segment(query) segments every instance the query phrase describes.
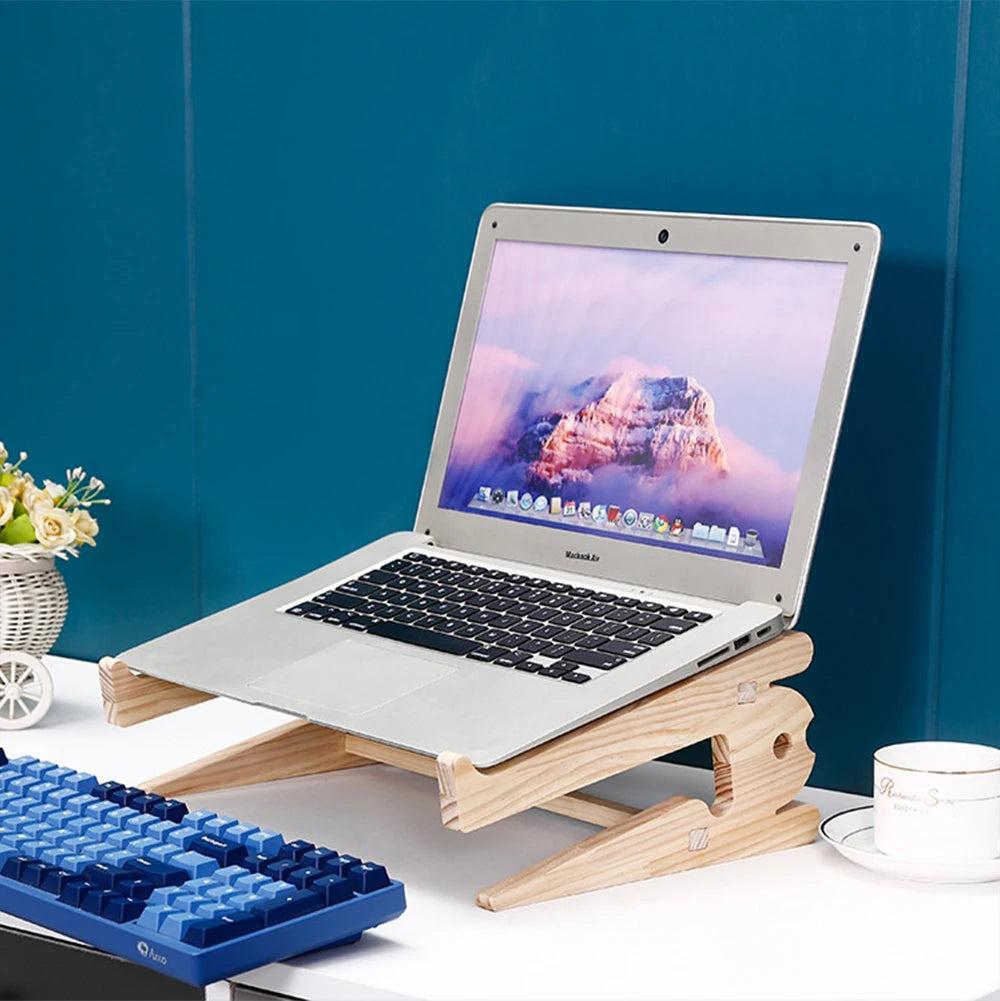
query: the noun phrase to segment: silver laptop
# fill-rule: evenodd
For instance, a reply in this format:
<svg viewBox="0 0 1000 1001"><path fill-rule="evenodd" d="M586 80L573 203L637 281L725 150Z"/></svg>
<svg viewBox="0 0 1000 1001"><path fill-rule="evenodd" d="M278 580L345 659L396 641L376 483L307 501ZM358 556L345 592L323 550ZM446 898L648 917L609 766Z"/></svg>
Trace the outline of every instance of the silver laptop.
<svg viewBox="0 0 1000 1001"><path fill-rule="evenodd" d="M120 654L132 668L194 688L279 709L339 729L426 754L455 751L485 768L777 636L797 619L880 243L880 231L872 224L560 208L497 204L481 218L415 525L260 596Z"/></svg>

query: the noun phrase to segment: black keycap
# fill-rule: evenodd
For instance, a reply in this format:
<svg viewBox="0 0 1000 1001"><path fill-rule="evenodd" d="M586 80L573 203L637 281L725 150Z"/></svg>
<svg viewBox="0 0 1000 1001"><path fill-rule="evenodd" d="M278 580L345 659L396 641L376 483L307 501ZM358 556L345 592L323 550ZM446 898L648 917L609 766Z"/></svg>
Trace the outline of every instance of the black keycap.
<svg viewBox="0 0 1000 1001"><path fill-rule="evenodd" d="M512 599L516 599L523 596L529 592L530 588L523 584L509 584L499 593L505 598Z"/></svg>
<svg viewBox="0 0 1000 1001"><path fill-rule="evenodd" d="M370 596L370 599L374 601L384 602L388 602L398 593L390 588L381 587Z"/></svg>
<svg viewBox="0 0 1000 1001"><path fill-rule="evenodd" d="M309 601L309 602L301 603L291 608L286 609L286 613L297 616L303 616L317 608L317 603Z"/></svg>
<svg viewBox="0 0 1000 1001"><path fill-rule="evenodd" d="M422 575L423 580L433 583L438 583L447 573L447 569L443 568L432 568Z"/></svg>
<svg viewBox="0 0 1000 1001"><path fill-rule="evenodd" d="M646 629L641 626L630 625L629 627L617 634L617 639L628 641L635 641L639 640L641 636L645 635Z"/></svg>
<svg viewBox="0 0 1000 1001"><path fill-rule="evenodd" d="M549 596L549 592L542 588L535 588L522 596L523 600L530 603L539 603Z"/></svg>
<svg viewBox="0 0 1000 1001"><path fill-rule="evenodd" d="M511 631L515 632L522 635L526 635L534 632L537 627L537 623L532 620L525 619L511 627Z"/></svg>
<svg viewBox="0 0 1000 1001"><path fill-rule="evenodd" d="M535 624L531 631L532 636L542 639L551 639L563 631L562 627L551 625L547 623Z"/></svg>
<svg viewBox="0 0 1000 1001"><path fill-rule="evenodd" d="M530 658L530 653L511 650L496 658L494 662L499 666L508 667L513 667L522 662Z"/></svg>
<svg viewBox="0 0 1000 1001"><path fill-rule="evenodd" d="M571 588L569 593L575 597L580 598L584 598L592 596L595 592L591 589L581 587Z"/></svg>
<svg viewBox="0 0 1000 1001"><path fill-rule="evenodd" d="M582 684L591 680L590 676L585 674L572 671L562 675L560 680L578 684Z"/></svg>
<svg viewBox="0 0 1000 1001"><path fill-rule="evenodd" d="M561 582L549 582L546 587L551 591L559 594L568 593L571 589L571 585Z"/></svg>
<svg viewBox="0 0 1000 1001"><path fill-rule="evenodd" d="M428 595L423 596L414 594L410 603L407 607L412 610L426 612L437 603L437 599L432 598Z"/></svg>
<svg viewBox="0 0 1000 1001"><path fill-rule="evenodd" d="M578 630L570 629L566 629L553 638L558 643L574 645L580 640L588 635Z"/></svg>
<svg viewBox="0 0 1000 1001"><path fill-rule="evenodd" d="M543 669L543 665L537 662L531 661L525 661L516 665L516 670L532 673L536 673Z"/></svg>
<svg viewBox="0 0 1000 1001"><path fill-rule="evenodd" d="M403 571L409 567L411 564L404 559L395 559L381 566L382 571L387 571L391 574Z"/></svg>
<svg viewBox="0 0 1000 1001"><path fill-rule="evenodd" d="M507 572L496 569L488 571L486 575L491 579L496 580L508 581L512 575Z"/></svg>
<svg viewBox="0 0 1000 1001"><path fill-rule="evenodd" d="M457 605L452 602L446 601L440 601L431 606L427 609L428 613L448 617L452 617L461 610L461 606Z"/></svg>
<svg viewBox="0 0 1000 1001"><path fill-rule="evenodd" d="M215 860L221 868L240 864L248 855L246 847L211 835L202 834L190 843L188 850L204 855ZM144 873L144 878L151 878L151 876ZM140 859L136 862L141 862L146 860Z"/></svg>
<svg viewBox="0 0 1000 1001"><path fill-rule="evenodd" d="M552 593L540 603L545 607L556 608L560 608L572 600L569 595L560 593Z"/></svg>
<svg viewBox="0 0 1000 1001"><path fill-rule="evenodd" d="M441 578L441 583L444 584L461 588L465 588L471 585L476 579L472 576L464 573L452 571Z"/></svg>
<svg viewBox="0 0 1000 1001"><path fill-rule="evenodd" d="M509 574L508 579L511 583L520 585L521 584L526 584L529 578L525 575L519 574Z"/></svg>
<svg viewBox="0 0 1000 1001"><path fill-rule="evenodd" d="M553 643L545 652L544 656L554 658L560 658L573 649L567 644Z"/></svg>
<svg viewBox="0 0 1000 1001"><path fill-rule="evenodd" d="M575 650L567 653L563 659L573 664L598 668L604 670L615 668L626 662L625 658L621 656L603 652L599 650Z"/></svg>
<svg viewBox="0 0 1000 1001"><path fill-rule="evenodd" d="M496 598L491 594L481 594L476 594L464 603L475 608L484 608L490 604Z"/></svg>
<svg viewBox="0 0 1000 1001"><path fill-rule="evenodd" d="M514 607L517 603L514 599L498 597L492 600L488 606L489 609L497 612L505 612Z"/></svg>
<svg viewBox="0 0 1000 1001"><path fill-rule="evenodd" d="M476 596L476 592L465 589L460 589L452 596L451 600L459 604L467 604L472 598Z"/></svg>
<svg viewBox="0 0 1000 1001"><path fill-rule="evenodd" d="M557 678L573 670L573 665L564 663L559 663L543 668L537 672L541 676Z"/></svg>
<svg viewBox="0 0 1000 1001"><path fill-rule="evenodd" d="M526 583L532 588L541 589L546 589L549 582L541 578L529 578Z"/></svg>
<svg viewBox="0 0 1000 1001"><path fill-rule="evenodd" d="M683 617L686 619L701 623L708 621L713 617L709 613L694 611L690 611Z"/></svg>
<svg viewBox="0 0 1000 1001"><path fill-rule="evenodd" d="M403 608L395 612L389 616L392 620L404 624L409 624L418 621L424 617L423 611L417 611L410 609Z"/></svg>
<svg viewBox="0 0 1000 1001"><path fill-rule="evenodd" d="M523 636L513 633L505 633L496 640L496 644L509 649L517 647L523 640Z"/></svg>
<svg viewBox="0 0 1000 1001"><path fill-rule="evenodd" d="M430 589L427 593L429 597L440 599L445 599L455 594L456 588L449 586L438 584Z"/></svg>
<svg viewBox="0 0 1000 1001"><path fill-rule="evenodd" d="M456 635L467 638L474 638L486 631L486 626L475 624L467 624L456 631Z"/></svg>
<svg viewBox="0 0 1000 1001"><path fill-rule="evenodd" d="M550 620L553 625L570 626L579 621L584 617L577 613L562 612Z"/></svg>
<svg viewBox="0 0 1000 1001"><path fill-rule="evenodd" d="M476 642L462 637L443 634L417 628L394 621L383 621L368 629L371 635L381 636L424 647L458 655L466 655L477 646Z"/></svg>
<svg viewBox="0 0 1000 1001"><path fill-rule="evenodd" d="M638 607L640 611L658 612L663 613L666 611L666 606L652 601L644 601L639 603Z"/></svg>
<svg viewBox="0 0 1000 1001"><path fill-rule="evenodd" d="M603 619L593 617L589 617L582 620L576 624L578 629L585 631L592 632L596 630L603 623Z"/></svg>
<svg viewBox="0 0 1000 1001"><path fill-rule="evenodd" d="M362 603L363 599L359 597L335 592L329 592L325 594L318 596L316 600L324 605L336 607L349 610L353 609Z"/></svg>
<svg viewBox="0 0 1000 1001"><path fill-rule="evenodd" d="M377 584L384 584L393 578L394 574L381 569L375 569L361 575L360 580L368 583Z"/></svg>
<svg viewBox="0 0 1000 1001"><path fill-rule="evenodd" d="M356 614L377 617L388 617L395 614L396 610L394 606L390 606L376 601L369 600L361 604L354 610Z"/></svg>
<svg viewBox="0 0 1000 1001"><path fill-rule="evenodd" d="M478 587L478 591L482 594L489 595L492 597L498 596L501 591L505 590L508 585L504 581L491 580L487 580Z"/></svg>
<svg viewBox="0 0 1000 1001"><path fill-rule="evenodd" d="M649 651L649 647L638 644L616 639L608 642L601 646L597 652L606 653L621 656L628 658L633 658Z"/></svg>
<svg viewBox="0 0 1000 1001"><path fill-rule="evenodd" d="M448 633L456 632L464 625L463 620L457 619L443 618L435 628L437 632Z"/></svg>
<svg viewBox="0 0 1000 1001"><path fill-rule="evenodd" d="M678 606L661 606L657 609L649 609L652 610L661 610L666 616L675 617L681 617L686 615L688 610Z"/></svg>
<svg viewBox="0 0 1000 1001"><path fill-rule="evenodd" d="M443 617L432 615L425 615L415 622L414 626L427 629L433 629L440 625L444 621Z"/></svg>
<svg viewBox="0 0 1000 1001"><path fill-rule="evenodd" d="M426 554L423 554L424 562L432 566L438 567L445 566L447 562L444 558Z"/></svg>
<svg viewBox="0 0 1000 1001"><path fill-rule="evenodd" d="M639 641L644 644L652 646L658 646L674 638L672 633L666 632L662 632L655 630L649 630L641 637L639 637Z"/></svg>
<svg viewBox="0 0 1000 1001"><path fill-rule="evenodd" d="M469 622L479 624L486 624L490 623L495 619L499 618L499 613L493 611L488 609L482 609L469 617Z"/></svg>
<svg viewBox="0 0 1000 1001"><path fill-rule="evenodd" d="M369 595L378 589L376 586L357 580L351 580L340 585L335 589L336 593L365 597Z"/></svg>
<svg viewBox="0 0 1000 1001"><path fill-rule="evenodd" d="M539 607L529 614L528 618L537 621L547 621L559 614L556 609L543 607Z"/></svg>
<svg viewBox="0 0 1000 1001"><path fill-rule="evenodd" d="M466 655L469 659L486 662L490 662L503 655L509 652L505 647L495 646L490 646L488 647L481 647L472 651Z"/></svg>
<svg viewBox="0 0 1000 1001"><path fill-rule="evenodd" d="M663 617L650 624L651 629L659 630L676 634L680 634L696 627L697 623L688 620L671 617Z"/></svg>
<svg viewBox="0 0 1000 1001"><path fill-rule="evenodd" d="M615 604L622 607L633 608L639 605L639 600L634 598L621 596L615 599Z"/></svg>
<svg viewBox="0 0 1000 1001"><path fill-rule="evenodd" d="M541 638L532 637L524 640L520 643L518 648L529 653L541 653L551 645L549 641Z"/></svg>
<svg viewBox="0 0 1000 1001"><path fill-rule="evenodd" d="M303 617L306 619L314 621L323 621L325 617L327 610L324 606L318 606L314 610L307 612Z"/></svg>
<svg viewBox="0 0 1000 1001"><path fill-rule="evenodd" d="M477 638L482 644L495 645L500 638L507 635L504 631L489 628Z"/></svg>
<svg viewBox="0 0 1000 1001"><path fill-rule="evenodd" d="M600 602L613 602L617 597L616 595L606 592L598 592L593 595L593 600Z"/></svg>
<svg viewBox="0 0 1000 1001"><path fill-rule="evenodd" d="M387 603L398 606L404 606L413 600L413 596L406 593L395 591L390 591L389 597L385 599Z"/></svg>
<svg viewBox="0 0 1000 1001"><path fill-rule="evenodd" d="M634 610L630 608L620 607L616 606L607 613L606 619L610 621L624 622L629 620L637 614Z"/></svg>
<svg viewBox="0 0 1000 1001"><path fill-rule="evenodd" d="M613 636L625 629L626 627L624 623L609 621L600 624L595 630L595 632L606 636Z"/></svg>
<svg viewBox="0 0 1000 1001"><path fill-rule="evenodd" d="M368 616L353 615L340 624L345 628L352 629L358 631L365 631L375 624L375 619Z"/></svg>
<svg viewBox="0 0 1000 1001"><path fill-rule="evenodd" d="M576 642L576 646L589 649L598 647L607 642L607 637L599 634L589 634L584 636ZM661 634L665 636L670 634Z"/></svg>
<svg viewBox="0 0 1000 1001"><path fill-rule="evenodd" d="M593 610L603 607L600 604L586 599L580 598L568 602L563 606L563 611L568 612L574 612L582 614L588 614Z"/></svg>
<svg viewBox="0 0 1000 1001"><path fill-rule="evenodd" d="M322 621L328 624L337 625L341 624L351 617L351 613L341 609L329 609L323 616Z"/></svg>
<svg viewBox="0 0 1000 1001"><path fill-rule="evenodd" d="M515 625L520 624L523 620L518 617L509 615L502 615L491 623L492 628L507 630L511 629Z"/></svg>
<svg viewBox="0 0 1000 1001"><path fill-rule="evenodd" d="M426 595L434 586L433 584L419 580L414 580L406 584L405 589L408 592L419 596Z"/></svg>
<svg viewBox="0 0 1000 1001"><path fill-rule="evenodd" d="M655 612L640 611L633 615L629 620L629 624L633 626L647 626L652 622L656 621L660 616Z"/></svg>

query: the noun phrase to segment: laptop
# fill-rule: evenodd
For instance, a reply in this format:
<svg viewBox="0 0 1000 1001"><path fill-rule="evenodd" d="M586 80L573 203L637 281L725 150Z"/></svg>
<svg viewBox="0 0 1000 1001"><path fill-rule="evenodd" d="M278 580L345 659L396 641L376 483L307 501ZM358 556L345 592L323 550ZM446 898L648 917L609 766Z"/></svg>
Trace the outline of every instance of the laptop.
<svg viewBox="0 0 1000 1001"><path fill-rule="evenodd" d="M880 245L874 224L495 204L480 221L414 529L391 534L282 586L120 654L132 669L200 690L279 709L324 725L428 755L451 750L486 768L780 635L796 623Z"/></svg>

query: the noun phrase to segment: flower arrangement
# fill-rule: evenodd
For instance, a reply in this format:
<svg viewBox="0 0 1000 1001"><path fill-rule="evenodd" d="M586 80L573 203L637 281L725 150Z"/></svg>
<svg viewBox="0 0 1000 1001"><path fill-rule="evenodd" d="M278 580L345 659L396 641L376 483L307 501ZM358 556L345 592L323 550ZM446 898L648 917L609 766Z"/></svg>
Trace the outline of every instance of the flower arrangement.
<svg viewBox="0 0 1000 1001"><path fill-rule="evenodd" d="M64 558L78 555L81 545L95 546L100 526L89 510L95 505L110 504L109 499L99 497L105 487L103 482L92 476L88 480L82 467L66 471L66 484L61 484L45 479L41 488L37 486L31 474L21 468L28 455L22 451L17 463L10 463L4 445L0 441L0 556L5 551L20 557L55 555Z"/></svg>

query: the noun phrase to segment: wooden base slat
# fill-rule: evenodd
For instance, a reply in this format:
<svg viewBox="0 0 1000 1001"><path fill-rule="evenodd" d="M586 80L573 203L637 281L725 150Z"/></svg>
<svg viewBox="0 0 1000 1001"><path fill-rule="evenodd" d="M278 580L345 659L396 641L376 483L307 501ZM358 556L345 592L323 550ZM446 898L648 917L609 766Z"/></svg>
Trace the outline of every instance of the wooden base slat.
<svg viewBox="0 0 1000 1001"><path fill-rule="evenodd" d="M812 641L803 633L789 633L774 641L616 711L491 768L478 770L466 756L445 752L434 758L298 719L148 781L144 787L165 796L186 796L195 792L340 770L377 762L437 778L442 822L453 830L470 832L533 806L604 828L577 844L480 892L477 904L493 911L807 843L815 837L819 816L817 809L794 801L815 761L805 739L812 711L800 693L771 683L804 671L812 658ZM578 791L584 786L711 737L715 778L714 803L675 796L643 811ZM124 663L106 657L100 664L101 689L107 721L126 727L214 697L132 672Z"/></svg>

